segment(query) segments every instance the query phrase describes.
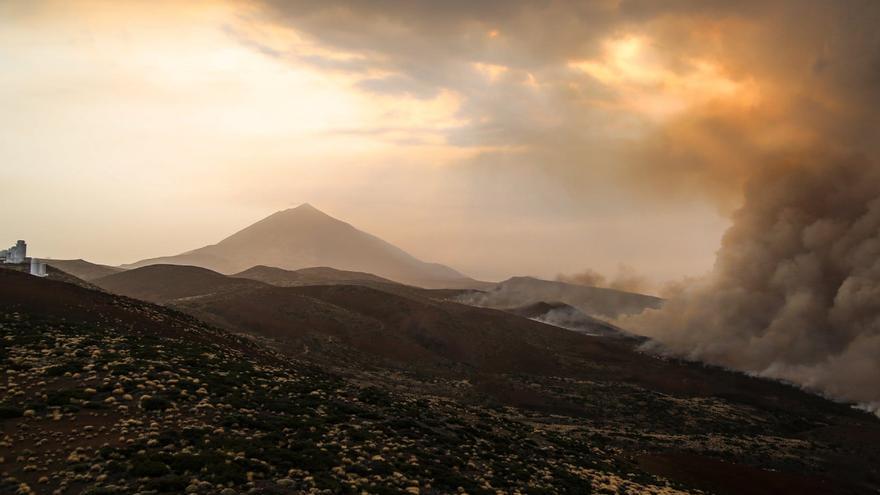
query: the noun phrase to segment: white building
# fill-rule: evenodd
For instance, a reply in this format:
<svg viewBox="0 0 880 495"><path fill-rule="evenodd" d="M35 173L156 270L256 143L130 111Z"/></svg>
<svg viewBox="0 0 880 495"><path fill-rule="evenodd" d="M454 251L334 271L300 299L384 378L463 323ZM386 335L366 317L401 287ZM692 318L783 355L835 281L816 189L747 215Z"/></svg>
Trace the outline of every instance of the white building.
<svg viewBox="0 0 880 495"><path fill-rule="evenodd" d="M6 263L15 264L25 263L27 254L27 243L23 240L18 240L15 245L8 249L0 251L0 258L5 258L2 260Z"/></svg>
<svg viewBox="0 0 880 495"><path fill-rule="evenodd" d="M47 267L46 263L36 258L31 258L30 269L30 274L35 276L42 277L47 277Z"/></svg>

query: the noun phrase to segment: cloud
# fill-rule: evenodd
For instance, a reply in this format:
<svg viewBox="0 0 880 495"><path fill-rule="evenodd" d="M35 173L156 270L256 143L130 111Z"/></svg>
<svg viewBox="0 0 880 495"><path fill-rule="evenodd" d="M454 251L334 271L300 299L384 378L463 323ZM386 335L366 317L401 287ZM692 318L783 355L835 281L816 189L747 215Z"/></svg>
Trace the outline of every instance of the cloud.
<svg viewBox="0 0 880 495"><path fill-rule="evenodd" d="M877 121L868 103L877 104L878 41L871 33L880 8L868 0L843 5L821 1L746 2L680 1L658 3L638 0L579 2L377 2L259 1L265 17L326 48L357 56L362 90L429 97L444 89L463 96L459 114L466 123L447 132L450 145L516 147L521 161L570 183L573 175L583 177L576 185L589 192L596 174L617 176L619 184L636 187L658 199L709 198L729 212L740 200L743 183L767 154L808 147L818 138L840 141L867 140L865 129L837 127L841 119ZM488 79L474 67L505 67L503 75ZM594 160L590 150L598 141L611 153Z"/></svg>

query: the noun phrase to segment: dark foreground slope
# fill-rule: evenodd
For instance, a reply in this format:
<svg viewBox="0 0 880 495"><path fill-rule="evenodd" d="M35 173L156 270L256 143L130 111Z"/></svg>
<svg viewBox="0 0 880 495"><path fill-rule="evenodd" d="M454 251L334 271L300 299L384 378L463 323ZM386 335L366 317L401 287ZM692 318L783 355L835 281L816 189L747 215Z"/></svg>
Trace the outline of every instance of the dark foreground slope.
<svg viewBox="0 0 880 495"><path fill-rule="evenodd" d="M520 318L525 326L511 328L513 315L476 307L484 331L472 340L488 355L502 337L553 356L552 367L502 367L467 348L458 356L446 348L447 372L426 369L414 361L366 367L363 360L328 359L321 348L295 354L283 343L287 335L245 341L173 310L125 298L0 270L0 329L5 345L0 365L4 369L2 470L8 473L0 494L24 481L38 493L48 493L64 483L68 493L198 492L203 493L454 493L460 490L470 493L696 493L875 493L878 486L878 421L874 417L779 384L691 364L663 361L633 352L624 342L585 336ZM289 306L292 313L324 304L377 323L375 331L392 335L432 336L424 341L427 350L437 334L461 346L475 329L448 315L475 315L448 303L415 300L360 287L293 287L304 306ZM370 353L343 343L329 349L350 349L352 357ZM292 323L289 332L303 331Z"/></svg>
<svg viewBox="0 0 880 495"><path fill-rule="evenodd" d="M612 447L636 469L660 473L723 493L743 493L735 481L744 476L770 477L771 493L800 493L807 484L814 493L829 493L830 487L875 486L876 443L851 444L853 438L879 436L875 418L784 385L691 363L661 360L633 351L636 342L585 336L491 309L477 308L426 297L424 293L388 293L370 287L337 285L278 288L222 292L209 289L207 295L167 303L235 331L270 339L274 348L360 380L368 378L383 389L448 398L475 407L506 407L511 416L541 429L564 429L569 440ZM846 453L835 452L833 444L850 444ZM696 474L683 468L700 464Z"/></svg>
<svg viewBox="0 0 880 495"><path fill-rule="evenodd" d="M565 444L525 423L508 420L503 411L462 405L438 396L381 390L365 382L345 379L278 355L258 345L211 328L177 312L132 300L0 269L0 328L4 342L2 424L3 476L0 493L140 493L432 493L517 491L584 493L603 484L617 483L638 491L666 484L662 479L642 473L624 479L615 473L623 470L611 456Z"/></svg>

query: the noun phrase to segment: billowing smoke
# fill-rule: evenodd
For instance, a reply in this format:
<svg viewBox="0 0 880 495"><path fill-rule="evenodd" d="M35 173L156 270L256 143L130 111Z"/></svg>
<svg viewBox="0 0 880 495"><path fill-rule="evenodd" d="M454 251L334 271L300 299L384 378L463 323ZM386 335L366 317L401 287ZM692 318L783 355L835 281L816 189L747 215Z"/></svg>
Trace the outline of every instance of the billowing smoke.
<svg viewBox="0 0 880 495"><path fill-rule="evenodd" d="M734 214L734 223L724 237L713 273L665 303L663 308L649 311L626 322L628 327L655 338L663 345L654 349L795 382L831 396L865 403L876 411L880 406L880 167L862 156L834 157L819 154L796 159L783 166L769 167L749 181L744 206Z"/></svg>
<svg viewBox="0 0 880 495"><path fill-rule="evenodd" d="M593 287L601 287L630 292L647 293L652 290L652 285L646 277L638 273L635 268L629 265L620 264L614 277L609 279L599 272L592 269L588 269L574 274L557 274L556 281Z"/></svg>
<svg viewBox="0 0 880 495"><path fill-rule="evenodd" d="M668 124L640 150L642 163L662 164L654 174L640 174L656 189L663 178L676 187L708 190L719 197L737 197L742 186L745 191L738 210L732 215L732 226L724 237L711 275L678 288L663 306L620 324L656 339L655 349L793 382L836 398L860 402L877 412L880 407L880 198L880 172L877 143L880 61L880 40L872 26L880 17L878 3L853 4L826 2L774 3L780 16L800 8L809 9L809 23L793 23L777 18L758 27L755 36L724 56L762 79L761 102L738 107L709 103Z"/></svg>
<svg viewBox="0 0 880 495"><path fill-rule="evenodd" d="M598 271L589 268L580 272L572 274L558 274L556 278L557 281L567 283L595 287L604 287L607 283L606 277Z"/></svg>

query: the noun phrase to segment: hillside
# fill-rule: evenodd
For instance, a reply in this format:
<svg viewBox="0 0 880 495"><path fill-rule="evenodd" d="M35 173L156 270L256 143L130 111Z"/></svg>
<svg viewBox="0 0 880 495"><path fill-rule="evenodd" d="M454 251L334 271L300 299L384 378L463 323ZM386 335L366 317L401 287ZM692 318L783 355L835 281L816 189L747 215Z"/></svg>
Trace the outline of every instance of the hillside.
<svg viewBox="0 0 880 495"><path fill-rule="evenodd" d="M174 256L143 260L125 267L132 268L155 264L177 264L199 266L226 274L237 273L255 266L262 265L291 270L313 267L331 267L338 270L370 273L399 282L428 288L471 287L479 283L444 265L423 262L391 244L332 217L306 203L298 207L278 212L224 239L218 243Z"/></svg>
<svg viewBox="0 0 880 495"><path fill-rule="evenodd" d="M441 302L396 298L371 288L351 286L268 287L220 292L184 301L198 303L266 290L302 297L302 309L316 308L315 301L357 314L369 329L389 335L420 337L425 348L463 364L432 372L426 367L387 367L373 360L322 359L319 348L294 355L281 339L237 337L170 308L0 269L0 319L2 386L0 455L4 460L0 492L45 493L183 493L408 493L640 493L797 494L875 493L878 487L880 424L878 418L783 385L700 365L656 359L633 351L626 341L584 336L497 311ZM533 361L518 364L502 359L510 350L530 351ZM510 342L494 356L500 338ZM307 331L290 321L289 332ZM464 315L474 326L461 327Z"/></svg>
<svg viewBox="0 0 880 495"><path fill-rule="evenodd" d="M380 389L366 382L346 379L290 359L165 308L0 269L0 331L7 350L0 354L4 392L0 410L4 439L0 446L4 470L0 493L134 493L269 494L315 492L448 493L463 490L476 494L527 489L530 485L566 494L619 476L600 467L607 464L598 455L585 460L575 449L543 442L542 450L554 449L553 459L537 455L533 430L484 408L462 405L448 399ZM623 482L632 487L652 486L647 480ZM554 473L564 484L543 479L544 472Z"/></svg>
<svg viewBox="0 0 880 495"><path fill-rule="evenodd" d="M490 369L529 370L533 363L543 368L553 367L556 359L544 350L547 330L558 332L560 339L568 333L500 312L440 301L424 296L432 292L387 283L388 290L364 286L344 285L277 287L250 280L226 276L203 268L171 265L153 265L119 273L94 281L102 288L113 293L169 305L227 329L296 344L298 349L308 345L313 353L319 347L329 352L346 352L335 348L334 343L377 358L389 360L398 364L436 367L454 365ZM534 345L510 336L525 331L531 331L538 340Z"/></svg>
<svg viewBox="0 0 880 495"><path fill-rule="evenodd" d="M639 342L583 335L502 311L431 298L416 293L394 294L369 287L341 285L291 287L276 287L229 277L202 269L169 265L136 269L124 274L130 276L161 269L174 282L163 285L160 277L132 277L130 281L145 280L146 290L132 283L125 285L130 294L144 292L173 307L234 331L296 344L284 347L300 355L306 351L301 344L315 345L307 350L310 357L320 361L327 352L331 364L343 352L355 363L361 364L378 358L395 367L410 367L442 373L486 374L523 372L546 376L557 375L618 381L673 393L706 393L735 395L746 389L751 390L749 401L781 400L781 396L796 401L809 396L769 382L750 379L736 373L716 373L701 366L667 361L634 351Z"/></svg>
<svg viewBox="0 0 880 495"><path fill-rule="evenodd" d="M399 283L368 273L346 271L325 267L315 267L296 270L285 270L273 267L258 266L233 275L234 277L255 280L280 287L296 287L316 285L353 285L369 287L401 296L434 299L453 299L470 292L470 289L428 289Z"/></svg>
<svg viewBox="0 0 880 495"><path fill-rule="evenodd" d="M110 292L152 302L160 303L217 293L260 288L265 285L257 281L228 277L210 270L193 266L163 265L150 265L144 267L124 271L93 280L94 284Z"/></svg>
<svg viewBox="0 0 880 495"><path fill-rule="evenodd" d="M565 303L553 303L540 302L504 310L510 313L544 323L593 336L620 337L625 337L630 335L613 325L593 317L588 316L577 309Z"/></svg>
<svg viewBox="0 0 880 495"><path fill-rule="evenodd" d="M590 316L609 319L613 319L623 315L637 314L648 308L656 308L662 304L662 298L610 289L584 286L552 281L548 281L530 277L514 277L496 285L493 289L483 292L476 292L462 295L459 299L465 303L494 308L507 308L520 307L542 302L561 302L574 307Z"/></svg>
<svg viewBox="0 0 880 495"><path fill-rule="evenodd" d="M46 279L55 281L59 281L91 289L99 289L96 285L90 283L56 267L51 265L47 265L47 275ZM30 272L30 264L26 263L20 264L12 264L0 263L0 270L6 270L29 274Z"/></svg>
<svg viewBox="0 0 880 495"><path fill-rule="evenodd" d="M260 265L232 275L235 277L255 280L269 284L279 286L330 285L338 284L353 285L373 285L380 284L384 285L397 283L388 279L368 273L348 271L327 267L313 267L296 270L286 270L279 268Z"/></svg>
<svg viewBox="0 0 880 495"><path fill-rule="evenodd" d="M122 268L108 266L89 262L82 259L70 260L66 260L46 259L47 264L85 281L91 281L106 276L123 271Z"/></svg>

